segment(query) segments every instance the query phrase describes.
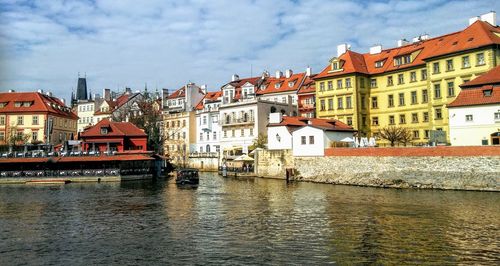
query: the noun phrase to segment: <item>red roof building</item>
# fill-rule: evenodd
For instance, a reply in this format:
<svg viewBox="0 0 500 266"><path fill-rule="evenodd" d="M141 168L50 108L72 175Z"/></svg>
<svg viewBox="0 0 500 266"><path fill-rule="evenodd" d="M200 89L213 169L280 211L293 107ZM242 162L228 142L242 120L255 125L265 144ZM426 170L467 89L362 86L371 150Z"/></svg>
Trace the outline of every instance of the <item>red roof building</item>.
<svg viewBox="0 0 500 266"><path fill-rule="evenodd" d="M112 122L107 119L103 119L95 125L84 130L80 135L84 151L101 151L99 152L113 151L122 152L132 150L147 151L147 135L140 129L130 122Z"/></svg>
<svg viewBox="0 0 500 266"><path fill-rule="evenodd" d="M312 118L316 117L316 109L315 102L316 104L315 95L316 95L315 90L315 86L314 79L315 75L310 75L305 78L303 83L297 93L298 101L298 107L299 115L305 117Z"/></svg>

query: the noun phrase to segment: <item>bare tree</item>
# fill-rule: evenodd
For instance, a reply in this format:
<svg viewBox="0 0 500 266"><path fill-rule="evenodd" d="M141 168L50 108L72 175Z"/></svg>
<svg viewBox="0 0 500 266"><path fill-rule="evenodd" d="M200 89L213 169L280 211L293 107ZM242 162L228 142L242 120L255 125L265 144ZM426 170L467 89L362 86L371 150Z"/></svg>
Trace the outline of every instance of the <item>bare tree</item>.
<svg viewBox="0 0 500 266"><path fill-rule="evenodd" d="M379 132L379 137L390 142L391 147L394 147L396 143L401 143L405 146L409 143L410 143L412 139L412 135L411 131L407 128L403 127L391 126L390 126L382 128Z"/></svg>

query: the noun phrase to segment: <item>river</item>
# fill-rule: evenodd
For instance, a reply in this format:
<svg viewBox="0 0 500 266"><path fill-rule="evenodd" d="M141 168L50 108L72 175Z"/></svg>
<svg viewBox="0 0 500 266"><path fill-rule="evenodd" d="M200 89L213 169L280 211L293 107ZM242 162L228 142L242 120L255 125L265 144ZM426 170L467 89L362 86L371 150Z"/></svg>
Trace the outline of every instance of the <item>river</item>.
<svg viewBox="0 0 500 266"><path fill-rule="evenodd" d="M386 189L305 183L286 184L283 180L256 179L252 180L225 179L213 174L201 174L200 186L196 189L180 189L171 181L51 185L0 185L0 265L79 265L108 264L146 265L161 264L264 265L345 264L498 264L500 260L500 193L432 190Z"/></svg>

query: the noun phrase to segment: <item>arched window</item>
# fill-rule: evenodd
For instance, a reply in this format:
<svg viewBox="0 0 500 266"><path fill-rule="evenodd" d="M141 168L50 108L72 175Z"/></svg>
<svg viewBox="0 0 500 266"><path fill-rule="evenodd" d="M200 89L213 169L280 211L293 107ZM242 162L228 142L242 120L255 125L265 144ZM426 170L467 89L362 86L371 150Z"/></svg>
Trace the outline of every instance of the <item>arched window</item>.
<svg viewBox="0 0 500 266"><path fill-rule="evenodd" d="M210 152L210 145L207 144L206 147L206 152Z"/></svg>
<svg viewBox="0 0 500 266"><path fill-rule="evenodd" d="M226 119L224 120L226 120L226 124L230 124L230 116L228 115L226 115Z"/></svg>
<svg viewBox="0 0 500 266"><path fill-rule="evenodd" d="M243 115L243 121L246 122L248 121L248 115L249 114L245 113Z"/></svg>

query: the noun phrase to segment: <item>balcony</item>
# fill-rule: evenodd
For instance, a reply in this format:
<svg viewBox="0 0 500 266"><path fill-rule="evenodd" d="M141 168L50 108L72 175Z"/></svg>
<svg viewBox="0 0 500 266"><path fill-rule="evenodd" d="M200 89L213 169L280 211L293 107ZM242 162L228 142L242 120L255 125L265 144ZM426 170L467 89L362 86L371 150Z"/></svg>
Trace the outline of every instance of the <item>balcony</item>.
<svg viewBox="0 0 500 266"><path fill-rule="evenodd" d="M233 119L227 120L221 120L221 126L236 126L241 125L254 124L255 120L252 116L251 118L244 119L244 118Z"/></svg>
<svg viewBox="0 0 500 266"><path fill-rule="evenodd" d="M216 152L194 152L189 154L189 158L218 158L219 154Z"/></svg>
<svg viewBox="0 0 500 266"><path fill-rule="evenodd" d="M205 124L200 125L201 130L207 131L211 131L212 127L212 123L208 122Z"/></svg>

